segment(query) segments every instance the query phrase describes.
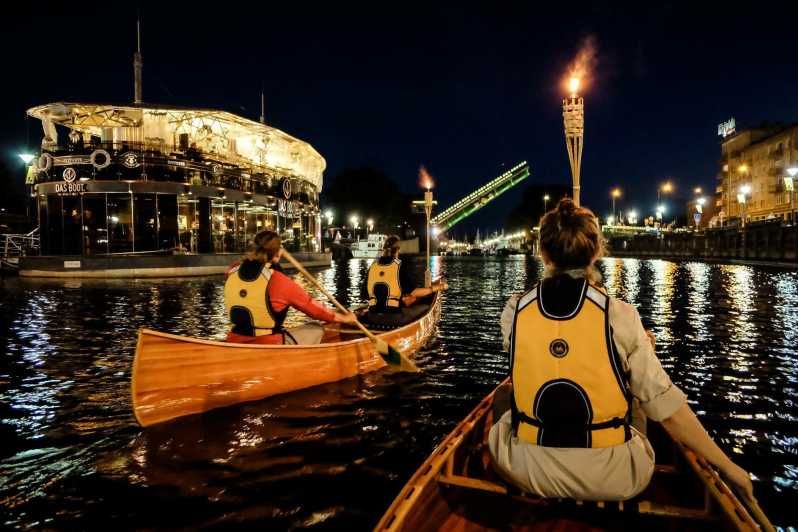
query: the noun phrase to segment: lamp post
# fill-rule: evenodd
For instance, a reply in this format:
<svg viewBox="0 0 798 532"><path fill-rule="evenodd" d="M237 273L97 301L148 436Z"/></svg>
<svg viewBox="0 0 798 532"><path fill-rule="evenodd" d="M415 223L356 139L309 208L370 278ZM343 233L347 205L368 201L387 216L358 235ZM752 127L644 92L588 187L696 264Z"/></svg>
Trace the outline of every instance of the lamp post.
<svg viewBox="0 0 798 532"><path fill-rule="evenodd" d="M357 215L353 215L350 217L350 221L354 229L356 238L359 242L359 237L357 233L357 232L359 228L359 219Z"/></svg>
<svg viewBox="0 0 798 532"><path fill-rule="evenodd" d="M784 177L785 188L790 194L790 208L791 210L790 221L793 226L795 226L795 213L794 198L795 178L798 173L798 167L791 167L786 169L788 176Z"/></svg>
<svg viewBox="0 0 798 532"><path fill-rule="evenodd" d="M35 177L36 173L31 164L35 157L34 155L28 152L20 152L18 155L25 165L26 170L25 181L27 196L25 201L26 209L26 215L29 220L31 219L31 204L34 200L33 188L35 185ZM36 210L34 206L34 211Z"/></svg>
<svg viewBox="0 0 798 532"><path fill-rule="evenodd" d="M546 193L543 197L544 207L544 215L546 214L547 210L547 204L550 199L550 196L547 194Z"/></svg>
<svg viewBox="0 0 798 532"><path fill-rule="evenodd" d="M703 212L703 208L706 203L706 199L703 196L696 199L696 209L698 216L694 215L696 230L698 230L699 225ZM699 190L701 189L696 189Z"/></svg>
<svg viewBox="0 0 798 532"><path fill-rule="evenodd" d="M373 219L369 218L366 222L367 228L367 236L368 238L368 234L373 231L374 222Z"/></svg>
<svg viewBox="0 0 798 532"><path fill-rule="evenodd" d="M742 227L745 228L746 226L747 210L747 198L751 191L751 186L747 184L740 186L737 198L738 202L741 206L742 214Z"/></svg>
<svg viewBox="0 0 798 532"><path fill-rule="evenodd" d="M673 188L673 184L669 181L660 185L657 190L657 198L658 204L661 200L661 192L668 193L672 192Z"/></svg>
<svg viewBox="0 0 798 532"><path fill-rule="evenodd" d="M327 209L329 210L325 211L324 216L326 219L328 227L332 226L334 218L334 215L332 211L332 210Z"/></svg>
<svg viewBox="0 0 798 532"><path fill-rule="evenodd" d="M620 197L621 195L621 190L617 187L611 191L612 203L612 214L615 219L616 216L616 199Z"/></svg>
<svg viewBox="0 0 798 532"><path fill-rule="evenodd" d="M569 87L570 95L563 99L563 118L565 138L573 184L573 200L576 205L580 206L580 185L581 163L583 147L584 127L584 102L582 97L578 96L580 77L572 76L569 81Z"/></svg>

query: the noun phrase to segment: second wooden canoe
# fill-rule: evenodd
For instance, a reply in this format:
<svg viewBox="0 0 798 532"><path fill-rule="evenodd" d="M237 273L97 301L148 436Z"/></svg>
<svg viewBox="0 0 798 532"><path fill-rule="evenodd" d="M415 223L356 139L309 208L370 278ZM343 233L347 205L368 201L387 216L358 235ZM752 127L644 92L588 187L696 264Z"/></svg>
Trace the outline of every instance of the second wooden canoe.
<svg viewBox="0 0 798 532"><path fill-rule="evenodd" d="M362 336L342 334L336 326L326 329L323 343L316 345L267 345L237 344L186 337L145 329L140 330L133 364L131 389L134 414L140 425L147 426L184 416L344 379L383 368L386 364L370 340ZM413 323L377 335L407 356L412 354L424 344L433 333L440 314L440 298L435 296L427 312Z"/></svg>
<svg viewBox="0 0 798 532"><path fill-rule="evenodd" d="M658 423L649 422L648 436L655 450L657 462L651 484L639 496L627 501L585 501L546 499L522 493L499 478L492 468L487 439L493 420L493 393L491 393L444 439L410 479L374 529L379 532L528 530L553 531L641 530L739 530L746 531L773 530L765 516L758 522L707 462L685 447L674 442Z"/></svg>

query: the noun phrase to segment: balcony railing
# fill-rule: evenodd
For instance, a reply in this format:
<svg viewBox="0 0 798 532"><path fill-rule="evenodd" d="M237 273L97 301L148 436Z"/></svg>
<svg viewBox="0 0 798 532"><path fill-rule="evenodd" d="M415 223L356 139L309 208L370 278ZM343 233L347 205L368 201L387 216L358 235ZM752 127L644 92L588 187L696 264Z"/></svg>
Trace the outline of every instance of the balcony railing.
<svg viewBox="0 0 798 532"><path fill-rule="evenodd" d="M118 142L114 143L93 143L87 146L77 145L53 147L45 151L35 163L38 171L35 182L39 183L65 180L64 172L71 167L76 175L71 179L94 180L162 181L227 188L247 192L285 197L284 181L288 180L291 184L291 198L306 203L317 204L319 195L314 185L299 176L266 171L261 167L252 167L248 161L241 160L237 165L228 158L218 158L213 154L206 154L194 148L169 152L163 151L163 144Z"/></svg>

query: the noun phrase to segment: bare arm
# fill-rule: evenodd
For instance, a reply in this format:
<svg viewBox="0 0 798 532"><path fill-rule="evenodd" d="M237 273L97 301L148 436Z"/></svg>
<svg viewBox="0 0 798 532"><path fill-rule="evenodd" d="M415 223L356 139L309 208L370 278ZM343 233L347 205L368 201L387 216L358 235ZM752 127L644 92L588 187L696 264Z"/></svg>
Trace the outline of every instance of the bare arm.
<svg viewBox="0 0 798 532"><path fill-rule="evenodd" d="M722 475L736 487L738 491L750 500L753 500L753 487L748 473L732 462L710 437L688 404L683 404L674 414L661 422L666 431L676 440L681 442L704 458L719 469Z"/></svg>
<svg viewBox="0 0 798 532"><path fill-rule="evenodd" d="M417 300L428 296L434 293L449 288L445 281L442 280L435 283L433 283L431 288L422 287L414 289L410 294L402 297L402 300L405 306L410 306Z"/></svg>

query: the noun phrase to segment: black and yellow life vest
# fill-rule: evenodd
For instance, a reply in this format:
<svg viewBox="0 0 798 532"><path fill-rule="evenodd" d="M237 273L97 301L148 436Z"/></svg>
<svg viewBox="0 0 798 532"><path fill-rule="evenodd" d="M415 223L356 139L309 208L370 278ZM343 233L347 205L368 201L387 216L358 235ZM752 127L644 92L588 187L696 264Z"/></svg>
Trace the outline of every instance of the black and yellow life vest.
<svg viewBox="0 0 798 532"><path fill-rule="evenodd" d="M259 336L268 335L278 332L282 329L282 324L287 314L287 309L279 314L272 309L269 299L268 287L273 272L268 265L255 261L245 260L229 272L224 289L225 311L231 323L233 333L250 336Z"/></svg>
<svg viewBox="0 0 798 532"><path fill-rule="evenodd" d="M400 280L400 271L401 261L398 259L393 259L389 264L381 264L381 260L377 259L371 265L368 272L367 284L367 288L369 299L369 308L378 310L385 309L399 309L401 305L402 290Z"/></svg>
<svg viewBox="0 0 798 532"><path fill-rule="evenodd" d="M531 444L553 447L603 448L622 444L630 439L631 403L628 380L613 343L609 320L609 297L602 289L584 280L570 280L582 284L580 296L567 315L555 316L546 311L543 286L539 284L520 298L515 314L511 342L511 376L513 384L513 422L518 437ZM544 293L551 298L556 296L548 290Z"/></svg>

